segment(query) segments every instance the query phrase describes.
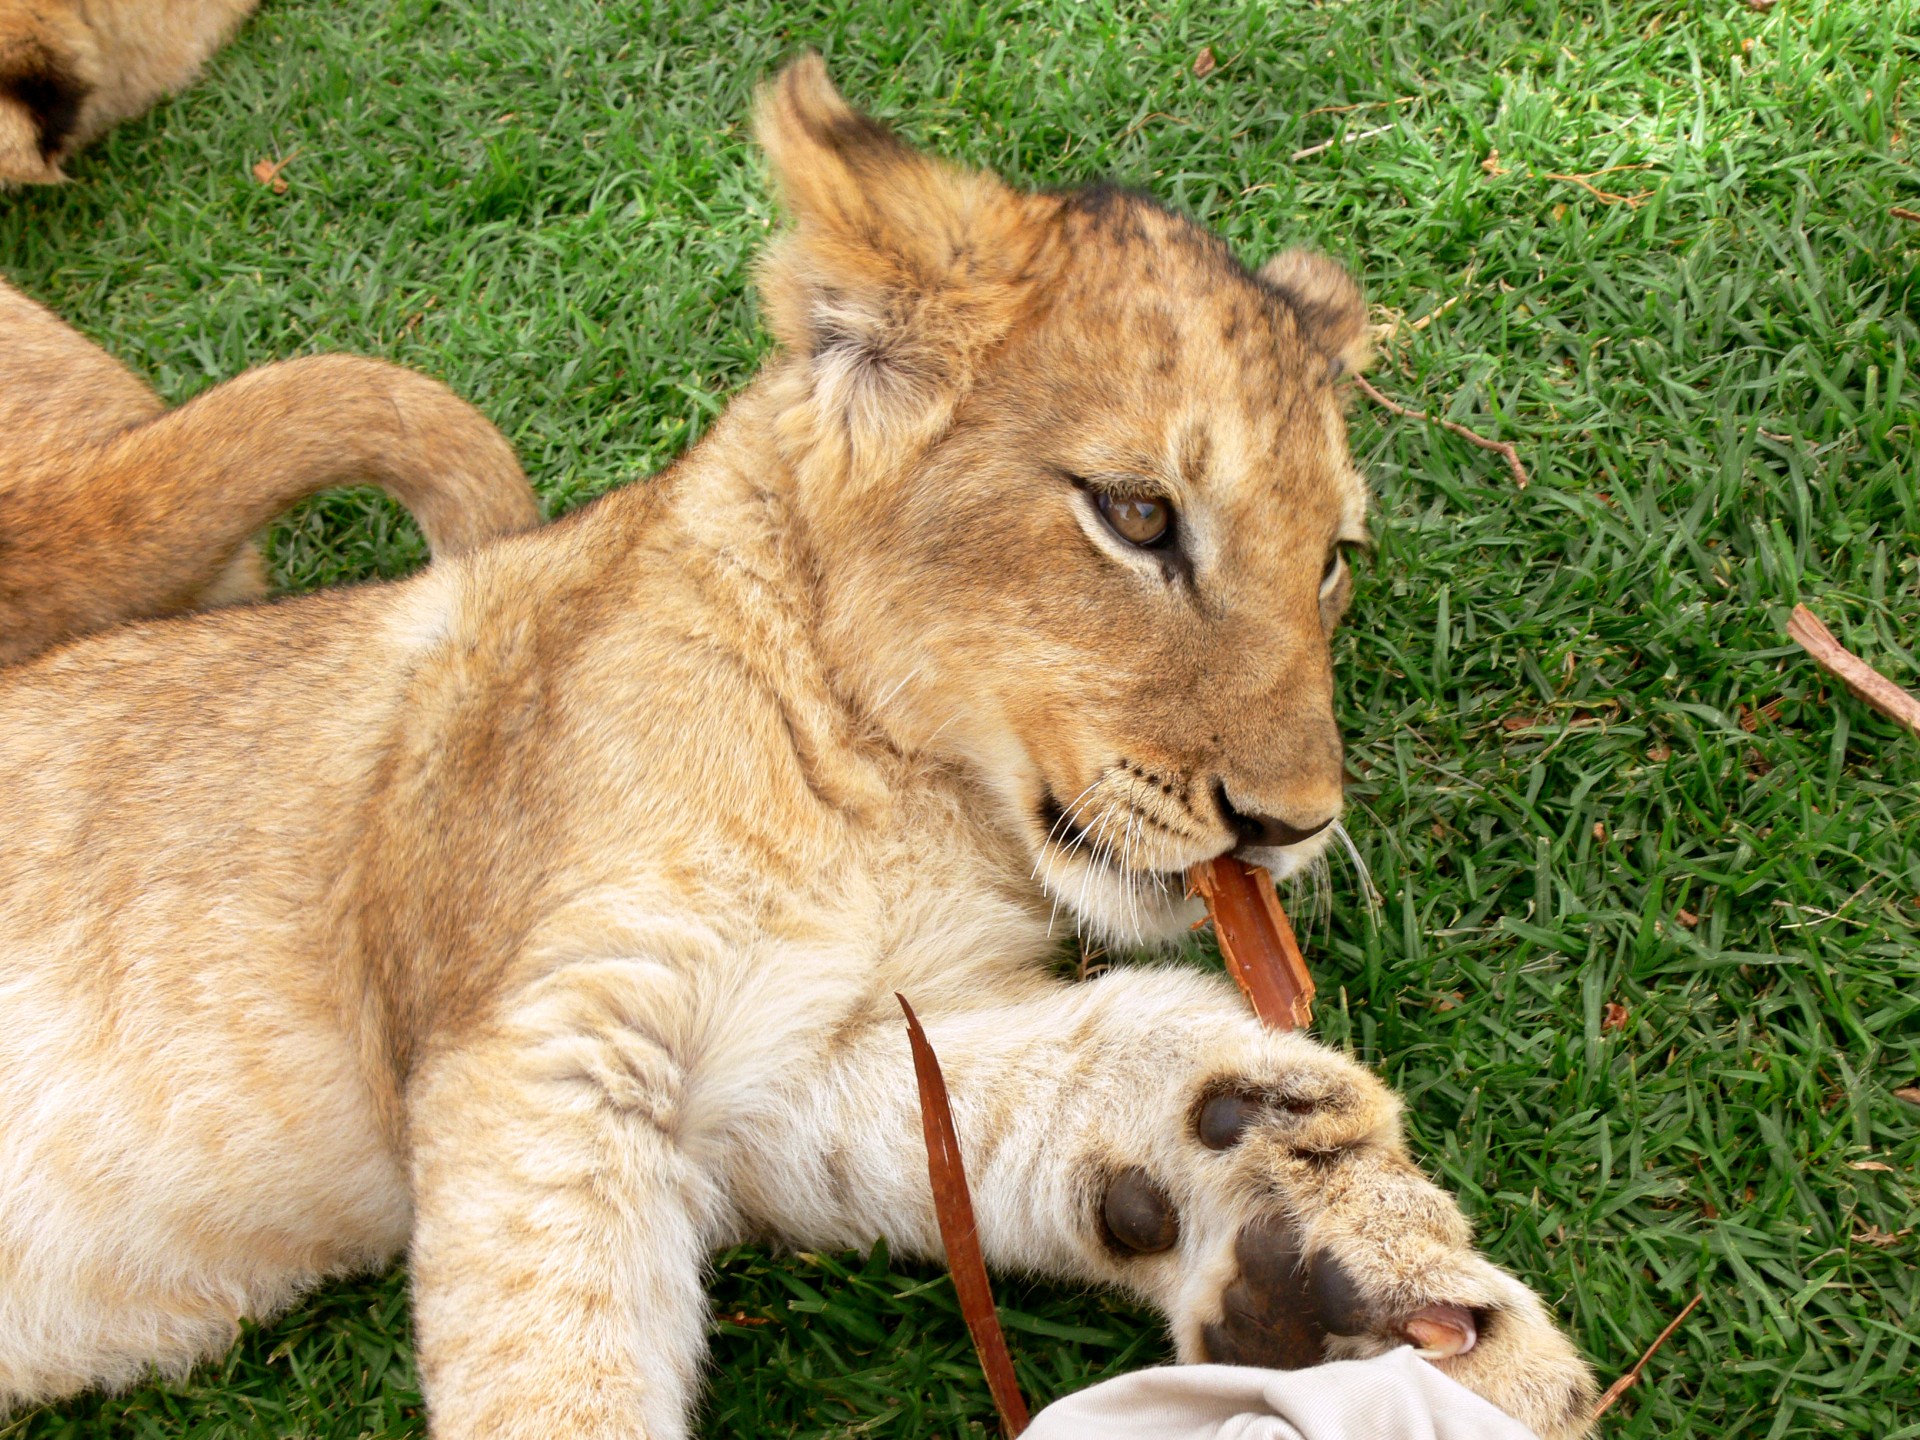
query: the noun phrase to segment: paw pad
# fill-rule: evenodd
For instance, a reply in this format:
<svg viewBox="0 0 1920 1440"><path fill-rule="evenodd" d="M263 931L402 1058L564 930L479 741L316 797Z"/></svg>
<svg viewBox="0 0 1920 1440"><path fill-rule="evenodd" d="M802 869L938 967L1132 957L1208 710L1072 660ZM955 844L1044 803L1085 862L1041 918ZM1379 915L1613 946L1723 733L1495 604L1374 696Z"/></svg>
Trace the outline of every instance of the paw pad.
<svg viewBox="0 0 1920 1440"><path fill-rule="evenodd" d="M1326 1251L1302 1258L1293 1226L1281 1217L1267 1217L1246 1225L1235 1241L1235 1257L1240 1272L1222 1295L1222 1319L1203 1328L1202 1343L1208 1360L1288 1370L1321 1364L1329 1336L1372 1338L1414 1345L1424 1357L1441 1361L1471 1352L1488 1317L1456 1304L1434 1302L1410 1314L1386 1314L1368 1299L1350 1270Z"/></svg>
<svg viewBox="0 0 1920 1440"><path fill-rule="evenodd" d="M1120 1248L1138 1254L1157 1254L1172 1248L1180 1238L1177 1212L1165 1189L1141 1167L1133 1166L1121 1171L1110 1186L1102 1206L1102 1217L1110 1240Z"/></svg>
<svg viewBox="0 0 1920 1440"><path fill-rule="evenodd" d="M1262 1095L1241 1090L1229 1090L1212 1094L1202 1102L1194 1118L1195 1129L1202 1143L1212 1150L1223 1151L1239 1143L1248 1128L1264 1115L1280 1112L1297 1117L1311 1116L1323 1108L1323 1102L1314 1098L1292 1095Z"/></svg>
<svg viewBox="0 0 1920 1440"><path fill-rule="evenodd" d="M1222 1319L1203 1328L1202 1342L1206 1356L1212 1362L1291 1370L1321 1364L1327 1333L1306 1267L1301 1260L1291 1225L1276 1217L1252 1222L1241 1231L1234 1248L1241 1273L1222 1295Z"/></svg>
<svg viewBox="0 0 1920 1440"><path fill-rule="evenodd" d="M1238 1143L1247 1128L1258 1116L1262 1107L1257 1099L1248 1095L1228 1092L1214 1095L1202 1104L1196 1120L1196 1128L1200 1139L1207 1148L1217 1151L1225 1150Z"/></svg>

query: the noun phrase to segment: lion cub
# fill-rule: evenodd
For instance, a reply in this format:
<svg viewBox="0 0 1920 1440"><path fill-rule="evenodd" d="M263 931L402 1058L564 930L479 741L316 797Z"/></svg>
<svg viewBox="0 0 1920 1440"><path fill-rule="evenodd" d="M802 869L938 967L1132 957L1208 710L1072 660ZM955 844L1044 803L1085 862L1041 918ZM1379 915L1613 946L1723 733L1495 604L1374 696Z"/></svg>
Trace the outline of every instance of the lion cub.
<svg viewBox="0 0 1920 1440"><path fill-rule="evenodd" d="M697 447L655 481L401 581L109 632L0 673L0 1396L22 1402L192 1364L323 1276L409 1255L420 1367L436 1436L684 1437L697 1393L709 1252L733 1240L939 1252L896 990L917 1007L946 1065L990 1263L1129 1291L1163 1309L1182 1357L1297 1366L1416 1341L1451 1374L1555 1440L1585 1431L1590 1377L1530 1290L1474 1252L1465 1220L1407 1154L1394 1097L1360 1066L1300 1035L1264 1032L1222 976L1135 966L1077 986L1051 977L1055 907L1112 941L1153 944L1189 926L1183 870L1250 846L1285 873L1316 854L1342 799L1328 638L1348 595L1342 545L1363 535L1365 489L1346 447L1338 374L1361 359L1362 305L1330 262L1296 255L1250 273L1211 234L1144 198L1108 189L1032 195L922 156L846 105L810 57L764 95L759 128L793 223L761 273L777 354Z"/></svg>
<svg viewBox="0 0 1920 1440"><path fill-rule="evenodd" d="M289 504L330 487L378 483L411 510L436 556L463 552L492 537L538 524L538 505L508 442L484 417L437 382L390 364L352 356L311 357L262 366L169 412L144 381L42 307L0 281L0 541L0 666L20 660L59 640L128 620L264 596L267 582L252 537Z"/></svg>
<svg viewBox="0 0 1920 1440"><path fill-rule="evenodd" d="M259 0L0 0L0 185L61 181L61 162L113 125L142 113L158 100L190 83L206 59L225 42L256 7Z"/></svg>

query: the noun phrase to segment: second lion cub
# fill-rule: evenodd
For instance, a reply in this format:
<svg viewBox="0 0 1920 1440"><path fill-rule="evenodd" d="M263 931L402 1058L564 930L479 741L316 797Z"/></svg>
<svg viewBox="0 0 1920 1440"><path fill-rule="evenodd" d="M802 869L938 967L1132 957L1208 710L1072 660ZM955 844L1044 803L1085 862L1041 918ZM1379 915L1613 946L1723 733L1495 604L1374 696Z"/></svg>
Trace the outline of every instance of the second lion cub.
<svg viewBox="0 0 1920 1440"><path fill-rule="evenodd" d="M1363 308L1330 262L1293 255L1250 273L1213 236L1148 200L1109 189L1033 195L922 156L846 105L811 58L766 93L759 128L793 223L761 275L778 352L696 448L654 481L400 582L106 633L0 674L0 1400L33 1400L193 1363L324 1275L409 1254L420 1370L437 1436L684 1437L703 1353L705 1256L729 1240L938 1251L896 990L914 1002L946 1064L990 1263L1129 1290L1165 1312L1181 1356L1299 1366L1419 1340L1447 1371L1554 1440L1585 1432L1590 1377L1531 1291L1472 1250L1467 1222L1406 1152L1395 1098L1361 1067L1299 1035L1264 1032L1222 976L1134 967L1076 986L1049 976L1053 907L1124 944L1179 935L1195 915L1178 877L1197 861L1252 846L1284 873L1317 853L1343 794L1328 640L1349 592L1341 545L1362 536L1366 492L1347 450L1339 373L1360 361Z"/></svg>
<svg viewBox="0 0 1920 1440"><path fill-rule="evenodd" d="M291 503L336 485L379 484L409 509L438 558L539 523L539 506L508 441L485 417L436 380L382 361L347 355L310 356L259 366L170 411L142 379L47 310L0 280L0 587L0 666L16 662L62 640L122 622L263 597L268 585L254 536Z"/></svg>
<svg viewBox="0 0 1920 1440"><path fill-rule="evenodd" d="M0 0L0 185L61 181L63 160L113 125L142 113L162 97L184 87L257 6L259 0Z"/></svg>

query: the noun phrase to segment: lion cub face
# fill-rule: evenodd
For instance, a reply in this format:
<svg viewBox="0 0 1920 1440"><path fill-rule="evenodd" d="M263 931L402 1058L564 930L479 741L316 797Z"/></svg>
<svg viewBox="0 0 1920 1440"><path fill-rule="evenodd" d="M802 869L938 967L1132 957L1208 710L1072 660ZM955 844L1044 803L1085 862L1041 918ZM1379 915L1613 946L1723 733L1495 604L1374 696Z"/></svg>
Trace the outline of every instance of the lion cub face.
<svg viewBox="0 0 1920 1440"><path fill-rule="evenodd" d="M792 69L762 105L761 130L797 225L765 267L769 311L784 346L780 430L801 481L797 504L820 567L830 649L852 685L900 740L964 763L998 802L1048 890L1097 931L1129 942L1176 935L1192 917L1180 875L1191 865L1238 847L1286 875L1317 855L1342 804L1342 746L1334 723L1328 638L1349 597L1344 549L1365 539L1366 490L1347 449L1338 378L1363 360L1364 310L1354 284L1328 260L1292 252L1251 274L1210 233L1142 198L1101 187L1070 195L1018 195L990 177L953 171L910 150L841 102L815 64Z"/></svg>

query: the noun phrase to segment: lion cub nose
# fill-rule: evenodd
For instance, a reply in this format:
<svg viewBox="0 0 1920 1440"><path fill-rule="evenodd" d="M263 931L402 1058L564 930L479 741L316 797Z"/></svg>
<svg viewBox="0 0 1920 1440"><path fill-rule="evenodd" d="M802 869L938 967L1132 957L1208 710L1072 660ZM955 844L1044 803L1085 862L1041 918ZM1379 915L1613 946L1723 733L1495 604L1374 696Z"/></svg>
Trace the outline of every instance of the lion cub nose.
<svg viewBox="0 0 1920 1440"><path fill-rule="evenodd" d="M1323 831L1335 817L1331 815L1297 825L1281 818L1240 811L1231 803L1223 783L1217 783L1215 788L1216 798L1226 822L1239 838L1238 850L1285 847L1300 843Z"/></svg>

